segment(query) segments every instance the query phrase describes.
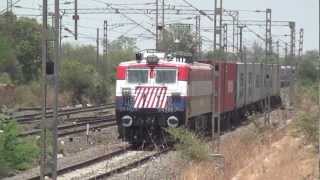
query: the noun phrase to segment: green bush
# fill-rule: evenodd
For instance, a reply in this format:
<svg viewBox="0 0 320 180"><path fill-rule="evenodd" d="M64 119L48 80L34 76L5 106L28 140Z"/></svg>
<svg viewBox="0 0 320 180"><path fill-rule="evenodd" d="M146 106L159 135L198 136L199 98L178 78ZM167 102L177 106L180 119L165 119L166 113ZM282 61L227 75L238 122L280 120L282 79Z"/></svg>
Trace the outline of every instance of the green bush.
<svg viewBox="0 0 320 180"><path fill-rule="evenodd" d="M319 133L318 129L319 119L318 114L317 112L313 113L304 112L300 112L298 115L294 124L295 128L295 132L303 135L307 142L311 142L316 148L318 146L319 140L318 142L319 137Z"/></svg>
<svg viewBox="0 0 320 180"><path fill-rule="evenodd" d="M37 145L35 141L31 139L19 138L18 135L19 129L16 122L12 120L7 121L5 116L0 114L0 165L1 163L0 170L0 177L6 175L14 170L24 170L30 167L39 154L39 150Z"/></svg>
<svg viewBox="0 0 320 180"><path fill-rule="evenodd" d="M319 71L318 67L319 65L319 61L318 52L314 51L308 51L301 57L303 58L299 61L298 72L298 77L301 84L306 85L314 85L316 81L319 81L318 77Z"/></svg>
<svg viewBox="0 0 320 180"><path fill-rule="evenodd" d="M0 73L0 85L1 83L4 84L12 84L12 82L9 74L7 73Z"/></svg>
<svg viewBox="0 0 320 180"><path fill-rule="evenodd" d="M198 136L194 133L187 130L188 129L180 128L171 128L166 130L177 142L175 146L176 148L181 154L184 159L196 161L201 161L208 160L210 152L209 146Z"/></svg>
<svg viewBox="0 0 320 180"><path fill-rule="evenodd" d="M83 64L78 61L74 60L66 60L62 63L61 72L61 90L66 91L68 91L72 93L72 100L75 105L77 103L84 104L84 97L87 97L89 94L90 88L94 86L94 83L96 75L97 74L93 66Z"/></svg>
<svg viewBox="0 0 320 180"><path fill-rule="evenodd" d="M84 64L76 60L67 60L62 63L61 78L61 91L72 92L72 100L74 104L78 103L83 104L88 103L83 100L88 99L92 102L94 102L97 104L101 104L106 103L110 95L110 91L109 89L110 83L101 75L97 72L94 66Z"/></svg>
<svg viewBox="0 0 320 180"><path fill-rule="evenodd" d="M315 84L308 86L307 85L303 86L300 84L295 98L296 100L297 112L298 112L295 118L295 120L293 124L294 129L293 130L295 135L301 135L305 138L307 142L311 143L315 146L317 146L319 142L318 140L319 136L318 126L319 124L319 113L318 98L318 94L319 90L318 89L317 84Z"/></svg>

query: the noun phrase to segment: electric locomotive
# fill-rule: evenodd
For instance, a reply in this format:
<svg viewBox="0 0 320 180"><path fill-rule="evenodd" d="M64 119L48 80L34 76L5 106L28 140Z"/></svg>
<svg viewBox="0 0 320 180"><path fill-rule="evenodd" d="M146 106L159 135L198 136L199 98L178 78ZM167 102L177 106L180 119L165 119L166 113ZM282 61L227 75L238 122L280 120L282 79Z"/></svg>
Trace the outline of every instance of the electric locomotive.
<svg viewBox="0 0 320 180"><path fill-rule="evenodd" d="M213 82L212 84L212 66L208 64L193 62L191 56L183 54L172 56L167 56L163 53L148 50L143 53L138 53L135 60L121 63L117 68L116 95L116 117L118 125L119 136L124 140L134 144L139 144L143 142L149 142L153 139L159 139L159 136L164 134L163 129L168 127L175 128L186 124L190 116L196 116L207 112L211 112ZM191 100L191 94L192 92L195 100L190 104L186 102ZM189 79L193 77L194 83L190 83Z"/></svg>

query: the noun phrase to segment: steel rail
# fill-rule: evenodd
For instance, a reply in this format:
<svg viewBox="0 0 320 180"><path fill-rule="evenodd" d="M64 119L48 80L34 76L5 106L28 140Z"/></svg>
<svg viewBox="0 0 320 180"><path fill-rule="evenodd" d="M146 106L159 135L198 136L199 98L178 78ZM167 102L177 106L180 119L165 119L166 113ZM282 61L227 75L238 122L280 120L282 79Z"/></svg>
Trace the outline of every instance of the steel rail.
<svg viewBox="0 0 320 180"><path fill-rule="evenodd" d="M107 160L125 153L128 152L128 149L131 149L131 146L126 145L122 147L120 147L116 150L110 153L107 153L82 162L58 169L58 175L62 175L71 171L72 171L89 166L99 162ZM36 176L29 178L25 178L28 180L39 180L40 178L40 176L36 175Z"/></svg>
<svg viewBox="0 0 320 180"><path fill-rule="evenodd" d="M106 109L110 109L114 108L114 107L113 103L112 105L107 105L96 107L85 108L68 110L63 110L59 111L58 115L61 117L62 116L68 116L74 114L89 112L92 112L101 110ZM15 119L18 123L28 123L31 121L41 120L41 114L39 113L35 113L37 114L33 114L18 116L12 116L11 119ZM52 118L53 116L53 112L50 111L49 113L48 111L46 117L48 118Z"/></svg>
<svg viewBox="0 0 320 180"><path fill-rule="evenodd" d="M63 125L58 127L58 130L61 131L75 128L87 126L87 124L91 125L95 125L97 126L92 126L89 128L100 128L114 126L116 125L115 120L115 116L113 115L107 115L109 116L100 117L96 117L96 119L94 120L83 121L79 123L68 125ZM41 129L35 129L30 131L24 132L17 136L24 137L41 133ZM76 130L75 130L68 132L63 132L59 133L59 137L77 133L86 131L86 128L87 127Z"/></svg>
<svg viewBox="0 0 320 180"><path fill-rule="evenodd" d="M129 170L140 166L146 163L151 160L155 157L157 157L163 154L167 153L172 149L170 148L166 148L150 155L148 155L129 163L124 166L121 166L110 171L97 175L94 177L89 178L89 180L99 180L106 179L116 174L122 173Z"/></svg>

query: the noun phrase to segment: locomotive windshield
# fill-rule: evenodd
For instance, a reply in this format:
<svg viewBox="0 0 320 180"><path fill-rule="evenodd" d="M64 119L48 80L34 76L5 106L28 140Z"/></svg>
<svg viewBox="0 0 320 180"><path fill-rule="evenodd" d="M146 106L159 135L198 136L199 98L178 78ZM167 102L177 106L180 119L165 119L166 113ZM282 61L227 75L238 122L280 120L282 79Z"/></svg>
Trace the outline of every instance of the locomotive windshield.
<svg viewBox="0 0 320 180"><path fill-rule="evenodd" d="M129 69L128 72L128 82L131 83L141 84L149 82L148 81L148 70L138 69Z"/></svg>
<svg viewBox="0 0 320 180"><path fill-rule="evenodd" d="M173 70L165 70L159 69L157 70L156 71L156 83L162 84L167 83L175 83L176 81L176 70L172 69Z"/></svg>

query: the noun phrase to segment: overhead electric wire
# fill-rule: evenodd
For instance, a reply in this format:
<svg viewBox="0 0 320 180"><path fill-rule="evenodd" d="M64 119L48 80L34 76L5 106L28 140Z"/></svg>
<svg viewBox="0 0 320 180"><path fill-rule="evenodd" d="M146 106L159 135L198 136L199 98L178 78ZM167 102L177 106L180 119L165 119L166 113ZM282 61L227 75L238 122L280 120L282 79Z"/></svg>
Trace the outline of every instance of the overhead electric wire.
<svg viewBox="0 0 320 180"><path fill-rule="evenodd" d="M124 17L130 21L134 22L136 24L146 31L152 34L152 35L156 35L154 32L149 29L145 27L140 23L130 17L125 14L121 12L118 13L120 14ZM110 3L107 3L103 1L99 0L91 0L94 1L99 2L104 4L109 8L113 10L117 10L111 6Z"/></svg>
<svg viewBox="0 0 320 180"><path fill-rule="evenodd" d="M145 16L152 20L153 20L153 17L150 16L146 14L144 14ZM125 5L117 5L120 6L127 8L131 8ZM134 8L131 9L134 10ZM114 3L113 5L115 5ZM154 4L154 3L153 2L153 4Z"/></svg>
<svg viewBox="0 0 320 180"><path fill-rule="evenodd" d="M15 2L11 4L12 8L14 6L22 0L16 0ZM0 14L4 13L7 9L8 8L5 8L1 10L0 13Z"/></svg>
<svg viewBox="0 0 320 180"><path fill-rule="evenodd" d="M210 21L213 21L212 17L209 16L209 15L205 13L205 11L199 9L186 0L181 0L183 1L191 7L196 10L202 15L206 16Z"/></svg>

